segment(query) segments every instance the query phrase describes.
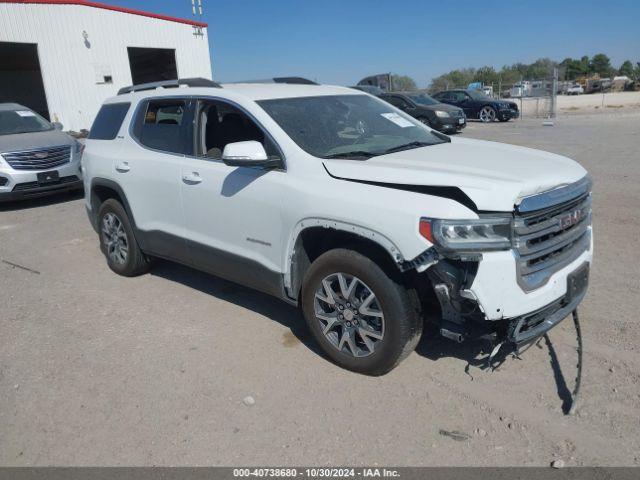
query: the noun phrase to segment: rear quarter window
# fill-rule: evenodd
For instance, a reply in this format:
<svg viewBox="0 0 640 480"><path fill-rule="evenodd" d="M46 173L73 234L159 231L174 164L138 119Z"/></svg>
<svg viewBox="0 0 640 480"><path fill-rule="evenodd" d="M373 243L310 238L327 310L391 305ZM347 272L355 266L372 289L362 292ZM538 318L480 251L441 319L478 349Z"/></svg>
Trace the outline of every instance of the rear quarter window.
<svg viewBox="0 0 640 480"><path fill-rule="evenodd" d="M125 117L130 107L130 103L114 103L112 104L106 104L101 107L91 128L88 138L98 140L111 140L115 139Z"/></svg>

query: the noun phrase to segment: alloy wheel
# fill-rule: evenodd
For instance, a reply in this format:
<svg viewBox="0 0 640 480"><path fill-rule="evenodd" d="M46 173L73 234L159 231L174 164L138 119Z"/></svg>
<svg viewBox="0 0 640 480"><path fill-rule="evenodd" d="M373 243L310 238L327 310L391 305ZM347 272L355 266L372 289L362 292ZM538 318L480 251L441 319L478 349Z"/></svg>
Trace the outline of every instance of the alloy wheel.
<svg viewBox="0 0 640 480"><path fill-rule="evenodd" d="M486 123L494 121L496 117L496 113L494 109L492 107L486 106L482 108L480 112L479 117L481 121Z"/></svg>
<svg viewBox="0 0 640 480"><path fill-rule="evenodd" d="M103 240L109 259L118 264L125 264L129 253L129 245L127 235L121 220L113 213L109 212L104 215L102 221L102 234Z"/></svg>
<svg viewBox="0 0 640 480"><path fill-rule="evenodd" d="M332 273L324 278L316 290L314 300L314 313L324 336L337 350L354 357L365 357L371 355L380 344L384 337L385 329L385 322L381 306L374 292L358 277L344 273Z"/></svg>

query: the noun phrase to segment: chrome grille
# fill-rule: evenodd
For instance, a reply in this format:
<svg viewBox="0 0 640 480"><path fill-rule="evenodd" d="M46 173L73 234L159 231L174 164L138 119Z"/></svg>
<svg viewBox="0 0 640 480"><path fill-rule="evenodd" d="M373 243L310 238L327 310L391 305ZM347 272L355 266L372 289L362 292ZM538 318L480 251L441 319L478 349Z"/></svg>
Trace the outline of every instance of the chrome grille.
<svg viewBox="0 0 640 480"><path fill-rule="evenodd" d="M514 222L514 243L516 255L519 285L527 292L544 285L554 273L563 268L589 249L591 242L591 194L589 192L581 196L552 207L537 211L521 214L517 212Z"/></svg>
<svg viewBox="0 0 640 480"><path fill-rule="evenodd" d="M52 147L34 150L4 153L1 155L14 170L45 170L60 166L70 162L71 158L71 146L64 146Z"/></svg>

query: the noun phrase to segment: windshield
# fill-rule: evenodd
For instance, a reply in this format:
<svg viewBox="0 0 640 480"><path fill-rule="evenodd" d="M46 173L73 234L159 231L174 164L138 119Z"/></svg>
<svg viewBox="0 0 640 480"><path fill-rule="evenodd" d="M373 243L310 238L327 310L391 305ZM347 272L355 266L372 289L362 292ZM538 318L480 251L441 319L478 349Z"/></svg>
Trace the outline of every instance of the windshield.
<svg viewBox="0 0 640 480"><path fill-rule="evenodd" d="M324 158L357 158L364 159L374 156L401 150L442 143L446 141L412 118L395 110L387 103L367 95L339 95L264 100L257 102L300 147L312 155Z"/></svg>
<svg viewBox="0 0 640 480"><path fill-rule="evenodd" d="M25 109L19 110L0 110L0 135L5 135L47 131L52 130L53 126L43 118L31 110Z"/></svg>
<svg viewBox="0 0 640 480"><path fill-rule="evenodd" d="M422 93L420 94L411 94L407 95L411 100L418 104L423 105L434 105L439 103L441 103L436 100L427 94Z"/></svg>
<svg viewBox="0 0 640 480"><path fill-rule="evenodd" d="M492 99L482 92L477 90L468 90L467 92L473 99L478 100L490 100Z"/></svg>

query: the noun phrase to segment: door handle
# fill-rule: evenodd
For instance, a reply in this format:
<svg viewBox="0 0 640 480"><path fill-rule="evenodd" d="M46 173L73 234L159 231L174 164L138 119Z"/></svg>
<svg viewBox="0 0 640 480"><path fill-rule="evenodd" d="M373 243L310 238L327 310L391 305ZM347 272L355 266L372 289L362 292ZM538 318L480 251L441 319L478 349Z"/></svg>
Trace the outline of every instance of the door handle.
<svg viewBox="0 0 640 480"><path fill-rule="evenodd" d="M125 173L130 171L130 167L127 161L118 164L115 168L118 172Z"/></svg>
<svg viewBox="0 0 640 480"><path fill-rule="evenodd" d="M198 172L193 172L190 174L184 174L182 177L183 182L190 185L198 184L202 182L202 178L200 176Z"/></svg>

